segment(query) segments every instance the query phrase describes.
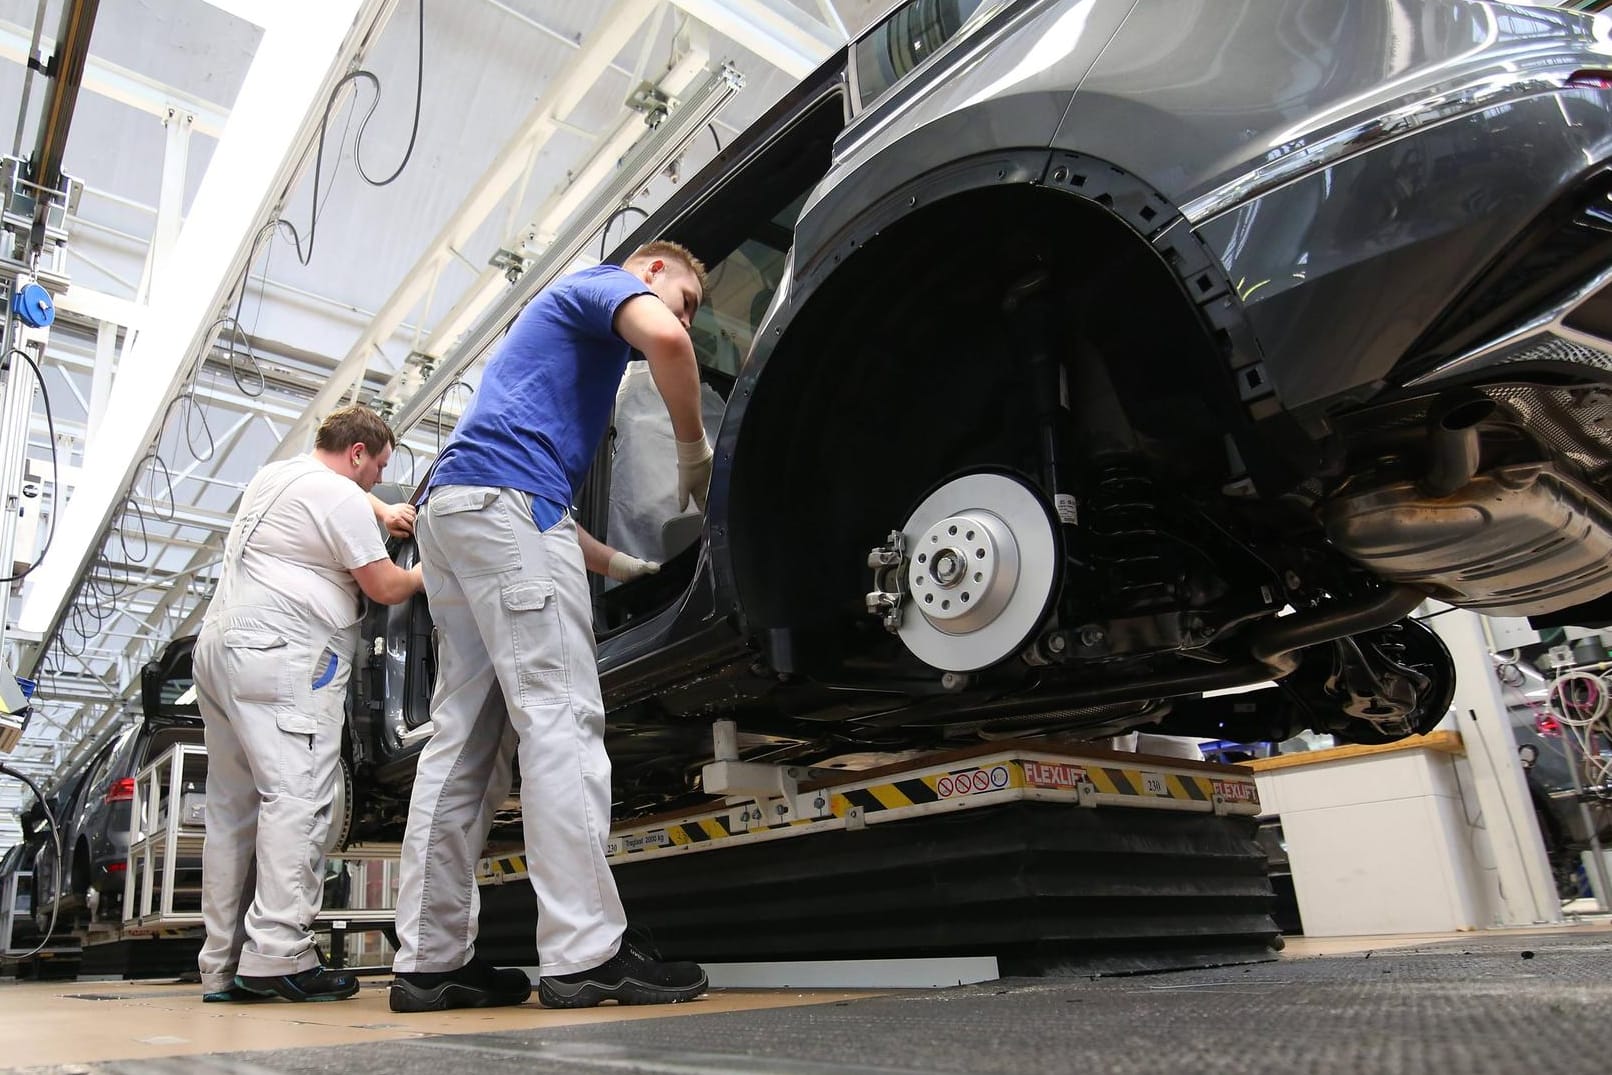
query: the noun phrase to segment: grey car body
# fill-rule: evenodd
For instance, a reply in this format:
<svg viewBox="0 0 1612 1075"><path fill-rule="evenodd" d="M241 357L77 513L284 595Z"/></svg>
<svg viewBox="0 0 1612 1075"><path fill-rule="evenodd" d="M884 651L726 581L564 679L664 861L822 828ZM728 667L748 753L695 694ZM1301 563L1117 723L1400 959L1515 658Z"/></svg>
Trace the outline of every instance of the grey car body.
<svg viewBox="0 0 1612 1075"><path fill-rule="evenodd" d="M704 529L692 547L667 547L660 575L597 594L598 651L620 799L638 809L696 791L712 718L735 719L745 756L814 761L1036 732L1092 737L1134 728L1238 740L1286 737L1306 727L1361 741L1388 741L1431 726L1447 711L1454 671L1438 638L1408 615L1428 595L1482 612L1594 621L1612 584L1612 291L1612 49L1603 17L1458 0L915 0L900 5L806 80L611 254L658 236L684 242L712 266L708 304L693 328L704 377L725 399ZM375 667L358 681L359 751L405 780L413 750L399 736L427 719L430 619L419 609L374 614L365 634ZM915 547L936 514L1002 525L993 587L967 630L920 599L929 579L960 601L955 560L988 555L985 543L924 565ZM607 540L612 443L606 442L576 508L585 526ZM1205 692L1270 681L1278 686L1225 701Z"/></svg>

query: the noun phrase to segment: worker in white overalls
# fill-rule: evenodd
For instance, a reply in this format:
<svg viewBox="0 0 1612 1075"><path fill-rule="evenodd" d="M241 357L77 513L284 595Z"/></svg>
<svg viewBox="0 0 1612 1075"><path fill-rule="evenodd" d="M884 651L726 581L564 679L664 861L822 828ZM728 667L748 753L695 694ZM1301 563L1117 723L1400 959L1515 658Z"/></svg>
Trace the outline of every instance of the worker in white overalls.
<svg viewBox="0 0 1612 1075"><path fill-rule="evenodd" d="M319 426L312 454L266 465L249 484L226 542L222 575L193 650L193 671L208 757L202 907L207 936L198 960L206 1002L278 996L297 1001L342 999L357 993L357 978L323 969L310 928L321 906L323 871L340 758L346 692L362 610L360 593L382 604L399 604L422 590L420 569L404 570L389 559L377 520L397 537L413 533L414 508L384 504L368 494L380 477L395 444L393 433L373 410L359 406L336 411Z"/></svg>

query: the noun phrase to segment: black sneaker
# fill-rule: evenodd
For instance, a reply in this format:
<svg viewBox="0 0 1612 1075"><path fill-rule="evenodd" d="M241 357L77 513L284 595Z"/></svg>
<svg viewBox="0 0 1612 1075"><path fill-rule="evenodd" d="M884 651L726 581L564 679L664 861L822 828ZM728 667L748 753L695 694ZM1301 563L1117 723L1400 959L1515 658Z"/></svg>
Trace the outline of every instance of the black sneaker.
<svg viewBox="0 0 1612 1075"><path fill-rule="evenodd" d="M594 1006L612 998L619 1004L657 1004L690 1001L706 991L708 979L702 968L693 962L664 962L652 951L631 937L624 937L619 952L603 964L590 970L540 978L538 990L540 1004L552 1008L578 1008Z"/></svg>
<svg viewBox="0 0 1612 1075"><path fill-rule="evenodd" d="M500 969L478 956L464 966L452 972L419 972L397 973L390 990L389 1002L392 1012L415 1012L438 1011L456 1008L479 1008L520 1005L531 995L531 982L525 972L516 968Z"/></svg>
<svg viewBox="0 0 1612 1075"><path fill-rule="evenodd" d="M271 999L274 994L261 994L252 992L238 985L233 983L222 990L205 992L202 998L204 1002L212 1003L225 1002L256 1002Z"/></svg>
<svg viewBox="0 0 1612 1075"><path fill-rule="evenodd" d="M315 967L295 974L275 976L252 976L236 975L234 986L258 997L276 996L296 1002L330 1001L350 998L359 991L359 983L355 975L345 972L334 971L323 967Z"/></svg>

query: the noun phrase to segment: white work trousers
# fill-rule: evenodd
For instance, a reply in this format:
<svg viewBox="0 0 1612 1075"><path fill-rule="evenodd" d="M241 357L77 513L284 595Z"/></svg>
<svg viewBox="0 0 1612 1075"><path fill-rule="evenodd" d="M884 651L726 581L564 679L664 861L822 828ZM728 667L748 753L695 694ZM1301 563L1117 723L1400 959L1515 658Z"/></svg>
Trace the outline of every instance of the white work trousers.
<svg viewBox="0 0 1612 1075"><path fill-rule="evenodd" d="M202 629L193 652L193 671L208 757L202 907L207 937L198 958L204 992L228 989L236 974L266 977L297 973L321 964L310 929L322 903L323 872L339 763L345 697L355 633L351 628L336 634L295 624L278 611L243 609L223 612Z"/></svg>
<svg viewBox="0 0 1612 1075"><path fill-rule="evenodd" d="M439 640L437 674L430 712L436 730L419 758L403 847L397 913L398 950L393 965L397 972L444 972L460 968L473 957L480 903L473 874L497 809L510 787L511 733L518 741L526 860L538 908L536 940L543 976L591 969L616 954L626 921L606 855L611 799L610 763L603 744L605 716L597 673L590 595L575 525L568 516L544 533L534 523L525 493L492 487L446 486L434 489L416 524L427 595Z"/></svg>

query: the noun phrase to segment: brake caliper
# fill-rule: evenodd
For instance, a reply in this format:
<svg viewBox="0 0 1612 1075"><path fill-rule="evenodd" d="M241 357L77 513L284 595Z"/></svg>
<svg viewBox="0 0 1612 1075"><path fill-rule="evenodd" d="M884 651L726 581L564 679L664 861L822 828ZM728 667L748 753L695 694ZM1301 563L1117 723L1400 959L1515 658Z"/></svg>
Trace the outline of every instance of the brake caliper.
<svg viewBox="0 0 1612 1075"><path fill-rule="evenodd" d="M873 571L873 590L866 595L866 606L869 614L879 616L886 630L893 634L898 633L902 622L902 606L907 594L905 578L907 561L905 535L900 531L892 531L887 539L887 544L870 550L867 564Z"/></svg>

